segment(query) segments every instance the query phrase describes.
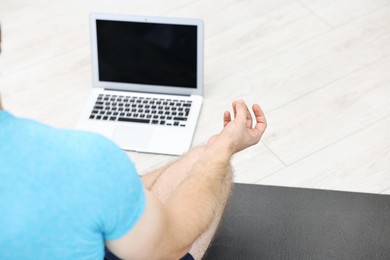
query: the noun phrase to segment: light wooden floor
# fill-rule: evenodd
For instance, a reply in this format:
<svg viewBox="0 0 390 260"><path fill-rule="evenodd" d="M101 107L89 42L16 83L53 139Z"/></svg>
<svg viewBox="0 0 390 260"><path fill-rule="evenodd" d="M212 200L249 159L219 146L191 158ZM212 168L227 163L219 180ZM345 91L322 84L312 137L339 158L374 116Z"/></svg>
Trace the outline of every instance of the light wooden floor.
<svg viewBox="0 0 390 260"><path fill-rule="evenodd" d="M259 102L268 116L269 127L261 143L237 155L233 160L237 182L320 188L390 194L390 2L386 0L247 0L243 1L235 0L162 0L158 1L110 0L0 0L0 18L3 30L3 52L0 58L0 88L5 106L16 115L33 118L54 126L70 128L74 127L82 108L91 84L91 74L88 17L90 11L201 18L205 20L205 101L193 144L203 144L208 137L220 130L222 114L233 99L244 98L250 103ZM167 156L130 153L141 174L174 158Z"/></svg>

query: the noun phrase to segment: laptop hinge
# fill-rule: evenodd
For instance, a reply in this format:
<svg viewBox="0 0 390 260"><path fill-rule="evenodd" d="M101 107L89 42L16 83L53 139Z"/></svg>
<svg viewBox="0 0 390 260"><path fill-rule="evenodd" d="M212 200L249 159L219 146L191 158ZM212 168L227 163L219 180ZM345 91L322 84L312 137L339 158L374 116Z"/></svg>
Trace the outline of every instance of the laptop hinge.
<svg viewBox="0 0 390 260"><path fill-rule="evenodd" d="M104 90L109 91L123 92L128 93L133 93L150 94L162 95L179 96L184 96L189 97L192 95L190 94L183 94L167 93L153 92L149 92L133 91L122 90L114 89L104 88Z"/></svg>

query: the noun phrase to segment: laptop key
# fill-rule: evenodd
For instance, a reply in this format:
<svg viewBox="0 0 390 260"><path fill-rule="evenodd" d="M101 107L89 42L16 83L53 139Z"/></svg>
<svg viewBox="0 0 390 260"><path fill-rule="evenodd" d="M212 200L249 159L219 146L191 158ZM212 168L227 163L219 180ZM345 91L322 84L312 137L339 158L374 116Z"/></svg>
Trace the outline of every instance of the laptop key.
<svg viewBox="0 0 390 260"><path fill-rule="evenodd" d="M148 119L132 118L119 117L118 120L118 121L127 122L143 123L149 124L150 122L150 120Z"/></svg>
<svg viewBox="0 0 390 260"><path fill-rule="evenodd" d="M187 118L185 117L174 117L173 119L176 121L187 121Z"/></svg>

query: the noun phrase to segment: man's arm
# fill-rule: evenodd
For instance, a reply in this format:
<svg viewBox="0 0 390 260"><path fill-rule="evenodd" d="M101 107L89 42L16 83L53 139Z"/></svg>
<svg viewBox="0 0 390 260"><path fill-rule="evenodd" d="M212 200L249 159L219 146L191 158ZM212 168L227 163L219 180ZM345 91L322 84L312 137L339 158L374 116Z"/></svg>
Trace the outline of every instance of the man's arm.
<svg viewBox="0 0 390 260"><path fill-rule="evenodd" d="M145 188L149 190L151 190L161 175L173 164L177 163L175 160L174 162L167 165L161 167L150 172L145 175L141 176L141 179Z"/></svg>
<svg viewBox="0 0 390 260"><path fill-rule="evenodd" d="M154 185L157 183L160 184L161 178L169 178L171 187L176 187L180 183L181 183L184 177L187 176L193 165L198 161L200 157L203 153L205 149L205 146L199 146L191 149L187 153L175 160L171 162L166 165L156 169L142 176L141 177L143 183L145 188L149 190L160 193L158 185ZM174 180L172 180L172 176L164 176L168 172L171 174L176 171L181 171L181 173L176 173ZM168 191L165 187L163 191ZM160 199L162 198L158 196ZM175 183L171 182L174 181ZM185 173L182 172L185 171Z"/></svg>
<svg viewBox="0 0 390 260"><path fill-rule="evenodd" d="M194 165L188 178L184 180L167 200L165 204L161 203L152 193L146 190L146 210L134 228L126 235L116 241L106 241L108 248L115 254L124 259L178 259L186 253L199 235L203 233L210 223L221 200L223 183L228 172L230 158L235 153L258 142L264 132L266 125L264 116L259 106L254 104L253 109L256 119L256 125L252 128L252 117L243 101L233 103L235 119L231 120L229 112L224 114L225 126L221 133L211 139L199 159Z"/></svg>

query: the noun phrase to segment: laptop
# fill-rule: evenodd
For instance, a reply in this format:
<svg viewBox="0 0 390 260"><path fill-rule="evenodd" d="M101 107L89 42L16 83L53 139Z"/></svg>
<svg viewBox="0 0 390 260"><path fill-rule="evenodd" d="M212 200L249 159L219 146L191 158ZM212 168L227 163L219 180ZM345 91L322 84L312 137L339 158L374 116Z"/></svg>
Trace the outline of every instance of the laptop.
<svg viewBox="0 0 390 260"><path fill-rule="evenodd" d="M204 29L203 20L197 19L135 16L92 13L90 18L93 85L86 105L77 125L78 129L96 132L109 138L124 150L151 153L174 155L180 155L184 153L190 148L203 101L203 55Z"/></svg>

